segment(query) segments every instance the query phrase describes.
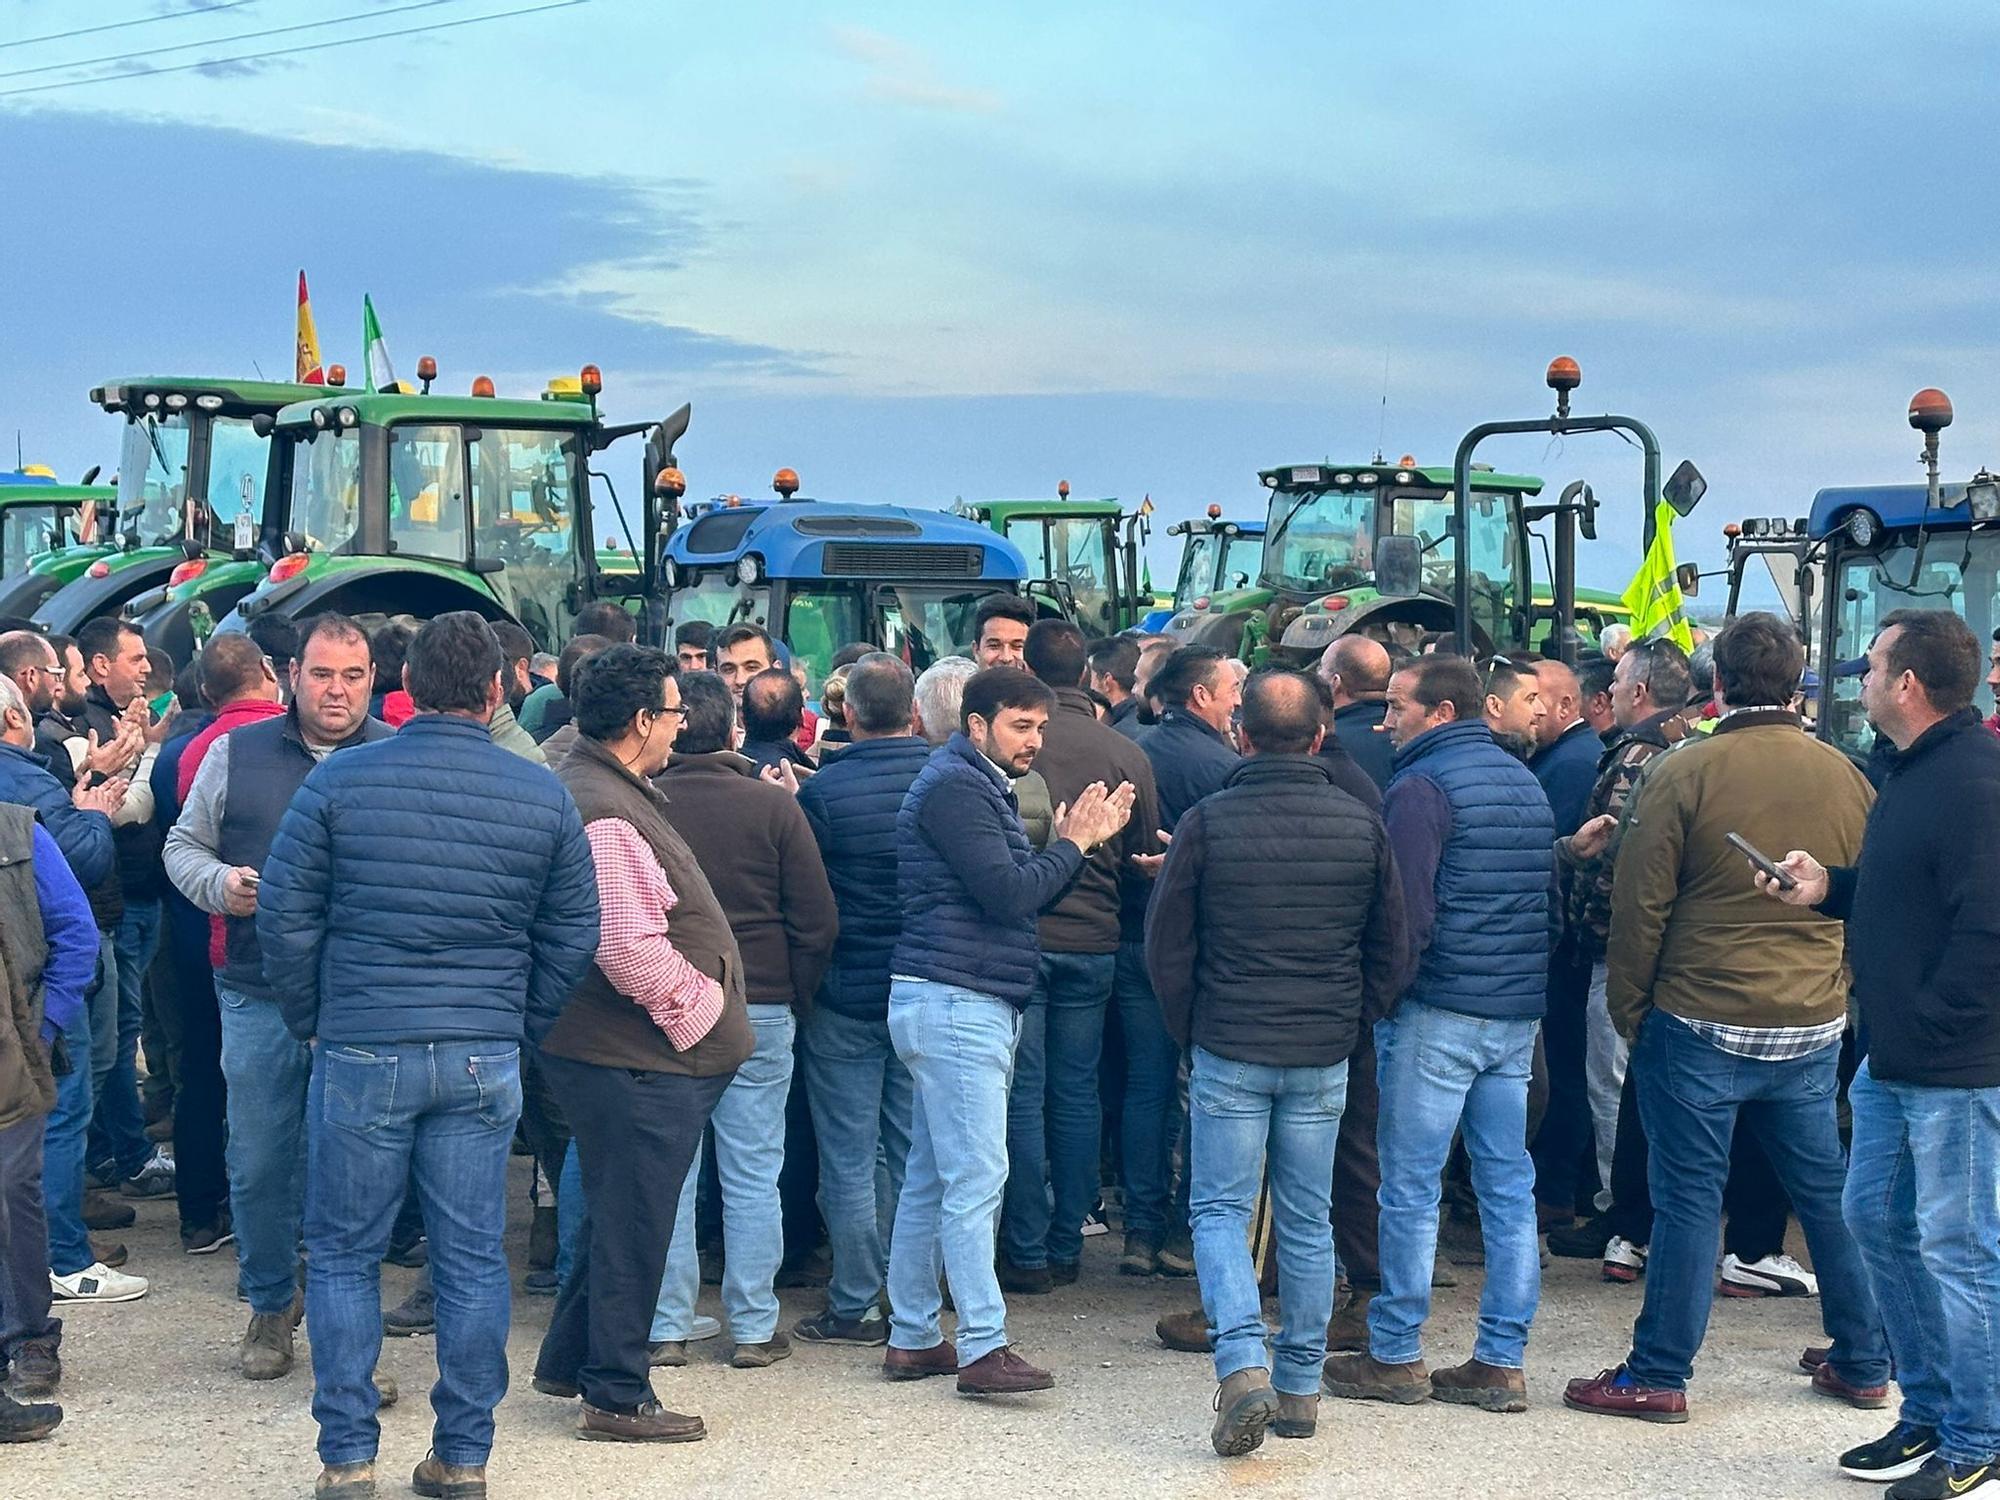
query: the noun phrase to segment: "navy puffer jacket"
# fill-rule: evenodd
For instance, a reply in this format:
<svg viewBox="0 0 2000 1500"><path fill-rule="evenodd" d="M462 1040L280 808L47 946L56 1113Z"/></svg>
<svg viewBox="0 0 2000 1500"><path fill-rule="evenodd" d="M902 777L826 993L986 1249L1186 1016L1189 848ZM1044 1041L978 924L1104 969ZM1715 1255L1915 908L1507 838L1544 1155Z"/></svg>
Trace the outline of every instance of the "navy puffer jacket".
<svg viewBox="0 0 2000 1500"><path fill-rule="evenodd" d="M486 1040L521 1041L526 1011L552 1024L596 953L599 917L594 864L572 796L550 772L492 743L485 725L461 715L429 714L412 718L391 738L354 747L326 760L306 778L284 815L263 868L256 920L266 973L277 982L286 1023L297 1036L357 1045Z"/></svg>
<svg viewBox="0 0 2000 1500"><path fill-rule="evenodd" d="M49 757L0 742L0 801L30 807L55 839L79 884L87 891L102 882L112 871L115 856L112 827L105 813L79 809L72 802L71 795L51 770Z"/></svg>
<svg viewBox="0 0 2000 1500"><path fill-rule="evenodd" d="M1024 1008L1032 995L1040 957L1037 916L1062 896L1083 867L1083 857L1076 844L1057 838L1039 855L1032 850L1012 792L1002 775L960 732L933 753L909 790L898 816L898 878L903 925L891 961L891 973L961 986Z"/></svg>
<svg viewBox="0 0 2000 1500"><path fill-rule="evenodd" d="M856 1019L880 1021L886 1016L892 954L903 923L897 883L897 818L907 793L929 758L932 748L919 736L895 736L852 743L803 784L797 797L820 850L839 913L839 934L831 961L821 981L817 1003Z"/></svg>

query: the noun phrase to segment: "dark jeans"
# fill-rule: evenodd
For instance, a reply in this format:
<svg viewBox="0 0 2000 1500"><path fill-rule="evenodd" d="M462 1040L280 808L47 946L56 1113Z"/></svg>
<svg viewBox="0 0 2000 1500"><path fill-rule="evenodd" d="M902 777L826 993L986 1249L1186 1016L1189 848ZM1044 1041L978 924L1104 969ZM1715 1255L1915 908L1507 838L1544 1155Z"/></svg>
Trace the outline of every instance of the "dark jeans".
<svg viewBox="0 0 2000 1500"><path fill-rule="evenodd" d="M16 1341L44 1336L61 1328L50 1320L51 1297L47 1232L42 1191L43 1143L46 1115L36 1114L0 1131L0 1372L4 1370Z"/></svg>
<svg viewBox="0 0 2000 1500"><path fill-rule="evenodd" d="M1639 1384L1684 1390L1709 1320L1731 1146L1739 1118L1758 1134L1795 1203L1819 1281L1824 1325L1832 1340L1831 1363L1855 1385L1882 1385L1889 1376L1889 1353L1859 1250L1841 1217L1846 1165L1838 1134L1835 1107L1839 1047L1829 1045L1803 1058L1775 1062L1741 1057L1724 1051L1672 1016L1654 1010L1643 1021L1631 1058L1648 1136L1655 1147L1649 1174L1656 1215L1647 1264L1645 1297L1627 1366Z"/></svg>
<svg viewBox="0 0 2000 1500"><path fill-rule="evenodd" d="M218 1001L207 956L208 918L175 895L166 899L167 938L162 963L172 972L163 997L172 1001L178 1017L179 1058L173 1104L176 1189L181 1225L188 1229L212 1223L228 1200L226 1149L226 1093L222 1062L222 1036Z"/></svg>
<svg viewBox="0 0 2000 1500"><path fill-rule="evenodd" d="M1008 1170L1001 1241L1004 1256L1018 1266L1039 1267L1055 1262L1074 1265L1082 1256L1082 1221L1098 1199L1101 1183L1101 1120L1097 1084L1104 1024L1114 982L1116 954L1043 953L1035 995L1024 1015L1009 1100L1007 1140Z"/></svg>
<svg viewBox="0 0 2000 1500"><path fill-rule="evenodd" d="M1373 1293L1381 1284L1378 1237L1381 1172L1376 1136L1380 1097L1372 1024L1363 1018L1355 1047L1347 1062L1346 1096L1333 1159L1331 1211L1335 1247L1341 1271L1351 1286Z"/></svg>
<svg viewBox="0 0 2000 1500"><path fill-rule="evenodd" d="M366 1048L320 1042L313 1059L306 1115L307 1167L304 1226L309 1271L306 1298L315 1384L312 1408L320 1427L318 1454L326 1466L373 1461L379 1444L378 1395L372 1381L382 1338L379 1267L412 1163L430 1237L429 1261L437 1295L437 1381L430 1394L436 1418L431 1445L440 1462L462 1466L484 1466L492 1445L493 1411L506 1392L510 1288L503 1246L506 1164L522 1101L518 1045L497 1040L375 1045Z"/></svg>
<svg viewBox="0 0 2000 1500"><path fill-rule="evenodd" d="M1183 1053L1167 1031L1146 970L1143 941L1123 942L1116 958L1114 993L1124 1050L1124 1080L1120 1127L1125 1231L1163 1243L1185 1225L1185 1218L1175 1211L1173 1192L1173 1148L1183 1122L1176 1081Z"/></svg>
<svg viewBox="0 0 2000 1500"><path fill-rule="evenodd" d="M585 1403L604 1411L630 1414L654 1397L648 1377L649 1332L674 1232L677 1203L707 1123L733 1074L703 1078L605 1067L542 1054L537 1061L570 1124L583 1175L583 1218L574 1263L562 1287L536 1363L536 1377L579 1387Z"/></svg>
<svg viewBox="0 0 2000 1500"><path fill-rule="evenodd" d="M1537 1202L1566 1212L1580 1208L1587 1213L1595 1188L1593 1121L1586 1083L1587 1013L1591 968L1588 958L1578 958L1575 944L1565 940L1550 960L1542 1044L1547 1073L1548 1103L1531 1149L1536 1169Z"/></svg>
<svg viewBox="0 0 2000 1500"><path fill-rule="evenodd" d="M145 1166L154 1149L144 1134L144 1120L138 1093L137 1057L144 1010L143 990L160 934L161 904L156 900L128 901L114 933L116 995L115 1044L109 1071L100 1075L90 1142L91 1162L114 1162L119 1176L133 1176ZM95 1038L101 1056L103 1039Z"/></svg>

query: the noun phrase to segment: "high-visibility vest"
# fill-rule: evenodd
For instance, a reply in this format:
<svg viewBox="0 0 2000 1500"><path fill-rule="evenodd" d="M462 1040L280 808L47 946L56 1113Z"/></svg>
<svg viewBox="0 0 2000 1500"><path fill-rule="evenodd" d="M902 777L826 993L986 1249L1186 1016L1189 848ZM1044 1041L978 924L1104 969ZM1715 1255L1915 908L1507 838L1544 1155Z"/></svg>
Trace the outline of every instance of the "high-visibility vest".
<svg viewBox="0 0 2000 1500"><path fill-rule="evenodd" d="M1635 639L1645 640L1665 635L1686 651L1693 651L1692 629L1684 611L1684 599L1676 578L1676 562L1672 539L1672 523L1676 513L1663 500L1656 508L1654 537L1635 576L1623 594L1623 603L1631 612L1630 626Z"/></svg>

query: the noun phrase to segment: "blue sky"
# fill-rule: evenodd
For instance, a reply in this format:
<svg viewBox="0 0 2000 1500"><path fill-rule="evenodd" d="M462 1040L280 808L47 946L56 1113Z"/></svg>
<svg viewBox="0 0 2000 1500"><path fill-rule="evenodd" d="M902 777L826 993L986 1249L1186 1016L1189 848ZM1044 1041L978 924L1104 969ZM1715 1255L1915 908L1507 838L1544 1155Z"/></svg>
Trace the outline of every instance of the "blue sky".
<svg viewBox="0 0 2000 1500"><path fill-rule="evenodd" d="M326 355L357 367L360 295L372 293L399 362L435 353L451 386L484 372L518 392L594 359L620 419L695 404L683 457L696 493L760 489L782 463L823 496L907 502L1052 491L1153 497L1165 520L1217 502L1257 510L1256 467L1301 458L1411 452L1439 463L1474 422L1542 413L1545 361L1566 352L1586 371L1579 406L1637 414L1711 478L1708 502L1680 532L1682 553L1713 561L1723 520L1803 510L1820 484L1918 476L1903 403L1920 384L1943 385L1962 415L1945 439L1948 471L2000 461L1999 286L1990 157L2000 11L1865 3L1353 6L1321 3L687 7L607 0L436 33L166 76L132 72L513 9L531 0L452 0L391 17L410 1L269 0L36 46L9 45L48 32L189 9L189 0L14 0L0 25L1 92L104 73L111 81L0 98L0 194L10 224L0 278L0 430L67 475L115 453L115 429L84 393L115 373L288 367L295 270L309 270ZM1606 503L1601 542L1582 551L1584 581L1620 586L1636 561L1638 459L1614 440L1525 440L1481 454L1560 483L1586 476ZM357 22L253 42L244 32L357 15ZM109 66L50 67L168 46Z"/></svg>

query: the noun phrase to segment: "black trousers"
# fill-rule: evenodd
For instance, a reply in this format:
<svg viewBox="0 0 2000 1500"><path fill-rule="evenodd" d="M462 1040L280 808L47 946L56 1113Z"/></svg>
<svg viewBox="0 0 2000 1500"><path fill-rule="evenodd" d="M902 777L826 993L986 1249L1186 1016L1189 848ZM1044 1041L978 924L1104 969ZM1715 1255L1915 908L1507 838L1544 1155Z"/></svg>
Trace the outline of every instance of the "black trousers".
<svg viewBox="0 0 2000 1500"><path fill-rule="evenodd" d="M228 1201L226 1158L226 1088L221 1063L222 1042L218 1003L208 956L209 920L174 892L164 899L161 956L154 969L154 989L163 1009L171 1007L177 1020L179 1058L173 1101L176 1189L181 1225L191 1229L211 1224Z"/></svg>
<svg viewBox="0 0 2000 1500"><path fill-rule="evenodd" d="M1376 1136L1380 1100L1371 1023L1364 1018L1348 1066L1346 1099L1334 1153L1331 1206L1336 1252L1341 1268L1351 1286L1371 1293L1381 1288L1378 1239L1380 1167Z"/></svg>
<svg viewBox="0 0 2000 1500"><path fill-rule="evenodd" d="M538 1065L568 1120L580 1158L585 1205L574 1265L560 1292L536 1365L535 1377L578 1386L586 1403L604 1411L630 1414L654 1398L649 1380L649 1336L682 1186L713 1110L734 1074L697 1078L600 1066L542 1054Z"/></svg>
<svg viewBox="0 0 2000 1500"><path fill-rule="evenodd" d="M1566 939L1551 956L1547 992L1547 1006L1541 1038L1547 1071L1548 1104L1538 1130L1531 1135L1538 1202L1564 1211L1587 1208L1596 1188L1594 1132L1586 1082L1587 1012L1591 967L1588 958L1579 959L1576 944Z"/></svg>

